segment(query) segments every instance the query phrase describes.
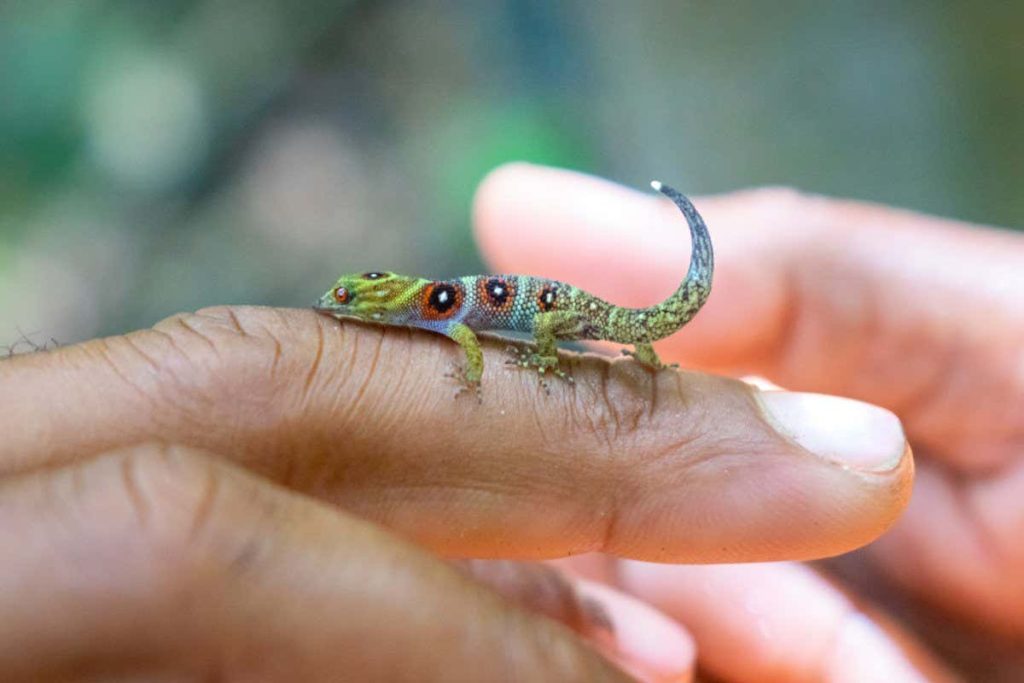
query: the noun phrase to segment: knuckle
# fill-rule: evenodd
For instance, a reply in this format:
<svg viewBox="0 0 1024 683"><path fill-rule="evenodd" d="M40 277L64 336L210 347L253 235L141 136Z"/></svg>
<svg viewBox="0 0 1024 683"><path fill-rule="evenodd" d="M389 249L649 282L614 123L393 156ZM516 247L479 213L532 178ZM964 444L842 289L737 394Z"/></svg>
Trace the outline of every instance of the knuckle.
<svg viewBox="0 0 1024 683"><path fill-rule="evenodd" d="M240 400L263 401L269 395L279 395L290 380L302 375L304 359L294 349L304 349L304 345L279 338L277 331L288 330L288 321L278 320L279 313L272 310L220 307L174 315L160 322L150 331L139 333L141 339L158 350L162 397L187 414L193 414L200 420L223 413L226 406L233 406Z"/></svg>
<svg viewBox="0 0 1024 683"><path fill-rule="evenodd" d="M815 203L820 197L812 193L790 186L778 185L776 186L767 186L751 190L745 193L750 199L762 205L765 210L776 210L783 211L787 214L794 210L798 210L803 206Z"/></svg>
<svg viewBox="0 0 1024 683"><path fill-rule="evenodd" d="M121 510L144 532L149 551L170 557L178 556L187 548L197 531L208 523L217 490L219 475L210 459L188 449L170 445L154 444L134 448L117 455L120 491L128 505Z"/></svg>
<svg viewBox="0 0 1024 683"><path fill-rule="evenodd" d="M211 457L184 447L150 444L110 455L112 461L106 471L109 485L99 490L119 494L121 504L115 504L102 492L94 502L107 510L105 523L109 548L128 553L125 562L137 569L136 578L163 596L203 593L230 578L229 570L251 563L254 556L252 541L257 538L251 518L257 497L227 494L229 472ZM238 523L249 518L249 523Z"/></svg>
<svg viewBox="0 0 1024 683"><path fill-rule="evenodd" d="M798 219L809 222L811 217L819 215L820 211L827 206L829 200L822 196L789 186L768 186L735 192L723 197L746 211L765 220L780 224L788 224Z"/></svg>

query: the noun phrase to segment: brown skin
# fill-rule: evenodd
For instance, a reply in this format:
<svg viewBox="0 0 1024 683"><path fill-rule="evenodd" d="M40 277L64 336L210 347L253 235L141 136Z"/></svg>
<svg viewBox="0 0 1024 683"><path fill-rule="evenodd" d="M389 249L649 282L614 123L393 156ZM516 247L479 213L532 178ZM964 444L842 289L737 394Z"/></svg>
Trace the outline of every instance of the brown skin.
<svg viewBox="0 0 1024 683"><path fill-rule="evenodd" d="M454 671L492 670L521 672L529 680L626 680L557 624L519 610L419 550L397 540L372 525L275 486L215 457L182 447L139 446L44 473L11 477L0 489L0 551L5 559L0 571L0 612L3 616L0 668L6 680L77 681L135 677L147 680L338 680L338 671L355 680L444 680ZM587 618L567 610L554 614L586 635Z"/></svg>
<svg viewBox="0 0 1024 683"><path fill-rule="evenodd" d="M591 357L576 367L577 387L547 398L528 374L501 370L491 379L504 404L453 401L437 372L454 349L432 335L339 324L308 311L220 308L170 319L147 331L0 362L1 556L17 559L0 565L0 622L8 625L0 646L0 669L42 681L130 673L274 677L280 671L303 671L309 681L341 669L374 678L425 679L458 669L526 672L529 680L614 680L617 675L562 627L515 609L433 559L357 518L384 523L439 554L464 556L549 557L587 550L607 550L641 558L705 561L823 556L864 544L893 520L905 501L912 465L866 477L813 458L767 428L745 384L700 374L678 382L670 372L653 377L627 361L613 365ZM811 493L800 510L764 494L759 515L715 514L709 487L757 496L760 482L786 474ZM579 608L571 587L537 601L504 587L530 609L554 615L585 637L602 631L600 611ZM733 466L746 468L750 479L709 471L706 462L727 451ZM719 524L688 527L687 517L710 512ZM777 523L797 513L809 524ZM134 445L152 441L181 444L176 447ZM838 499L852 514L833 514ZM461 646L470 634L479 647ZM698 417L721 415L719 424Z"/></svg>
<svg viewBox="0 0 1024 683"><path fill-rule="evenodd" d="M171 318L150 330L0 362L0 557L0 669L29 680L88 680L120 673L274 679L331 680L342 670L355 678L430 681L469 671L518 680L620 680L621 674L593 651L620 662L608 610L580 596L572 581L543 569L474 563L453 568L437 556L541 559L594 550L636 559L687 562L805 559L835 555L877 538L897 517L908 500L914 464L908 454L885 472L862 472L812 455L771 429L747 384L711 375L650 373L627 360L610 364L592 355L571 366L576 386L555 384L547 397L530 374L502 368L502 344L485 343L489 369L483 403L455 401L441 375L459 349L430 334L336 322L307 311L217 307ZM743 610L718 610L697 637L723 623L739 624L738 635L701 652L708 662L726 661L760 625L745 623ZM781 648L771 671L784 672L807 662ZM667 592L642 598L686 622ZM505 600L466 576L466 572L493 585ZM756 670L731 679L758 680ZM644 583L621 587L640 594Z"/></svg>

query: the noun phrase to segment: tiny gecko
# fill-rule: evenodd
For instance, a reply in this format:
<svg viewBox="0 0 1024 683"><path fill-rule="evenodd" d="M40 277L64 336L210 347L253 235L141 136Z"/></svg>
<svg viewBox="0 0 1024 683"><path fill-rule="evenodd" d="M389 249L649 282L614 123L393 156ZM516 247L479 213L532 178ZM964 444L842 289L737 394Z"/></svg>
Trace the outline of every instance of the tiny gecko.
<svg viewBox="0 0 1024 683"><path fill-rule="evenodd" d="M692 243L689 270L676 292L655 306L635 309L616 306L567 283L525 275L476 275L447 280L431 280L379 271L342 275L314 306L316 311L337 318L352 318L367 322L424 329L443 334L460 345L467 361L458 376L466 386L479 389L484 363L476 331L513 331L533 334L536 351L518 350L514 364L573 381L559 367L557 344L559 340L602 340L634 345L633 351L622 351L653 370L666 369L650 343L670 335L690 321L706 301L711 289L713 270L713 249L705 223L688 198L675 190L656 181L650 185L672 200L683 214L689 226Z"/></svg>

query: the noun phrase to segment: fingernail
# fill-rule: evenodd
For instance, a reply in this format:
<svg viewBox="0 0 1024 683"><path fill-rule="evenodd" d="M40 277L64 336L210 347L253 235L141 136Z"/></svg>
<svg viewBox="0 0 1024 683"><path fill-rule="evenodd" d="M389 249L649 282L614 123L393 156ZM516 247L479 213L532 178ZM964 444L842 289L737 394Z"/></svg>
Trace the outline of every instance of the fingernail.
<svg viewBox="0 0 1024 683"><path fill-rule="evenodd" d="M891 681L895 683L928 682L928 678L914 666L901 649L880 627L862 613L855 612L847 616L840 628L833 656L828 667L826 679L838 683L869 681Z"/></svg>
<svg viewBox="0 0 1024 683"><path fill-rule="evenodd" d="M695 659L695 645L687 632L677 623L648 605L590 581L580 580L576 588L585 601L600 604L609 637L597 639L596 645L623 669L639 680L646 682L680 682L692 680L693 667Z"/></svg>
<svg viewBox="0 0 1024 683"><path fill-rule="evenodd" d="M899 419L891 412L877 406L851 399L820 394L777 391L758 392L759 399L766 415L775 430L821 458L863 471L880 472L891 470L899 464L906 450L905 436Z"/></svg>

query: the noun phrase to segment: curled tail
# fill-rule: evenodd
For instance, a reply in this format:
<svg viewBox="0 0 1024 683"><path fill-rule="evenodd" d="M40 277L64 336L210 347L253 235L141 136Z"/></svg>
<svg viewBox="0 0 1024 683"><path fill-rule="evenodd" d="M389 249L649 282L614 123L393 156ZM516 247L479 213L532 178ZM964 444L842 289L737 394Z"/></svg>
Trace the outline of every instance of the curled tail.
<svg viewBox="0 0 1024 683"><path fill-rule="evenodd" d="M645 343L669 336L691 320L707 300L711 290L714 264L712 244L705 223L689 199L676 190L657 181L652 181L652 187L673 201L685 217L690 229L692 247L688 272L677 290L663 302L652 307L636 309L618 308L610 318L607 339L622 343Z"/></svg>

